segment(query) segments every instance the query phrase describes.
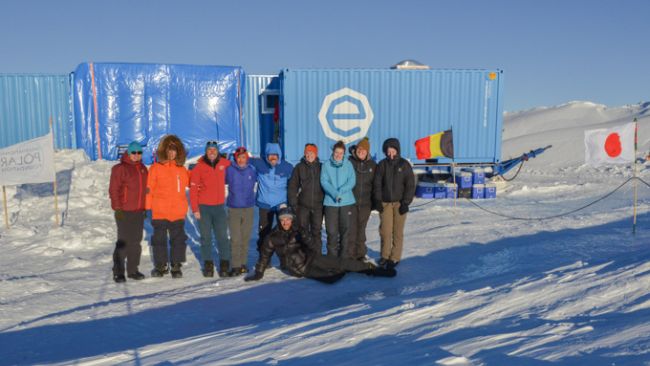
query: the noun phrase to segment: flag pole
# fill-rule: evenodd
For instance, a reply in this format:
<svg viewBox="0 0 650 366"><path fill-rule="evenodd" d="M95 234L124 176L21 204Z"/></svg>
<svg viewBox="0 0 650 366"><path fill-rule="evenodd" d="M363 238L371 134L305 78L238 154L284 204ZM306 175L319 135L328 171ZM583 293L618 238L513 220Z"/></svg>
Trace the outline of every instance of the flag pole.
<svg viewBox="0 0 650 366"><path fill-rule="evenodd" d="M9 229L8 213L7 204L6 193L6 189L4 185L2 187L3 197L3 201L5 224L7 229Z"/></svg>
<svg viewBox="0 0 650 366"><path fill-rule="evenodd" d="M633 225L632 232L634 236L636 229L637 213L637 197L638 197L637 193L638 189L637 170L637 164L636 157L637 153L638 135L638 125L637 118L634 118L635 127L634 144L634 163L633 167L634 187L634 192L633 215Z"/></svg>
<svg viewBox="0 0 650 366"><path fill-rule="evenodd" d="M57 186L56 169L54 172L53 189L54 197L55 219L56 227L59 227L59 214L58 203ZM50 116L49 119L49 123L50 133L52 138L52 142L53 150L54 152L55 145L54 147L54 142L53 123L52 116ZM53 156L53 160L54 162L54 158Z"/></svg>

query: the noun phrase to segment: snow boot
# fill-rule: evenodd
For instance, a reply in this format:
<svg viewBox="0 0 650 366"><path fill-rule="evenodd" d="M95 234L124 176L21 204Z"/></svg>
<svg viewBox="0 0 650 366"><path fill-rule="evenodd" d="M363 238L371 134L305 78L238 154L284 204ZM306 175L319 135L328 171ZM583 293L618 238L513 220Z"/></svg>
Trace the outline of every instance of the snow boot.
<svg viewBox="0 0 650 366"><path fill-rule="evenodd" d="M113 278L116 283L122 283L126 282L126 279L124 275L122 274L115 274L114 273Z"/></svg>
<svg viewBox="0 0 650 366"><path fill-rule="evenodd" d="M245 264L241 266L241 274L245 274L249 272L249 271L246 265Z"/></svg>
<svg viewBox="0 0 650 366"><path fill-rule="evenodd" d="M398 264L400 262L396 261L388 260L386 263L386 264L385 268L390 270L394 270Z"/></svg>
<svg viewBox="0 0 650 366"><path fill-rule="evenodd" d="M144 275L138 271L134 272L136 273L130 274L126 277L136 280L143 280L145 277L145 275Z"/></svg>
<svg viewBox="0 0 650 366"><path fill-rule="evenodd" d="M388 260L382 257L377 263L377 265L381 267L385 267L388 261Z"/></svg>
<svg viewBox="0 0 650 366"><path fill-rule="evenodd" d="M203 276L206 277L214 277L214 262L212 261L205 261L204 263Z"/></svg>
<svg viewBox="0 0 650 366"><path fill-rule="evenodd" d="M221 260L220 262L219 275L221 277L230 277L230 276L229 265L230 267L229 261L225 260Z"/></svg>
<svg viewBox="0 0 650 366"><path fill-rule="evenodd" d="M169 273L169 269L166 263L164 264L159 266L155 266L153 270L151 272L151 276L154 277L163 277L165 273L166 274Z"/></svg>
<svg viewBox="0 0 650 366"><path fill-rule="evenodd" d="M361 271L360 272L365 274L369 276L386 277L394 277L396 274L395 268L391 269L385 268L386 267L377 266L370 262L366 264L368 265L368 269Z"/></svg>
<svg viewBox="0 0 650 366"><path fill-rule="evenodd" d="M395 277L397 273L395 269L393 268L392 268L377 267L370 271L369 275L373 276L382 277Z"/></svg>
<svg viewBox="0 0 650 366"><path fill-rule="evenodd" d="M233 267L230 271L229 275L230 277L234 277L237 276L242 275L243 272L242 272L240 267Z"/></svg>
<svg viewBox="0 0 650 366"><path fill-rule="evenodd" d="M172 278L182 278L181 263L173 263L172 265L171 272Z"/></svg>

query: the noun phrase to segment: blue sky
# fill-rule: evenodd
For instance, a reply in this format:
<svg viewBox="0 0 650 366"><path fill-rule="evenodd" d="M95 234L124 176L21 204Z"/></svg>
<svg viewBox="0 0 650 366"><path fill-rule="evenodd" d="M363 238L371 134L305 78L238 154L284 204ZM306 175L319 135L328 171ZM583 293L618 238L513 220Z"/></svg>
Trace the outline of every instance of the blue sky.
<svg viewBox="0 0 650 366"><path fill-rule="evenodd" d="M510 111L559 104L574 100L587 100L616 107L650 100L650 21L650 0L589 1L552 0L542 1L503 0L493 1L344 1L340 0L318 1L168 1L28 1L0 0L0 73L68 73L83 61L140 62L240 65L250 74L272 74L285 67L316 68L336 67L385 68L403 59L415 59L434 68L497 68L505 70L505 109Z"/></svg>

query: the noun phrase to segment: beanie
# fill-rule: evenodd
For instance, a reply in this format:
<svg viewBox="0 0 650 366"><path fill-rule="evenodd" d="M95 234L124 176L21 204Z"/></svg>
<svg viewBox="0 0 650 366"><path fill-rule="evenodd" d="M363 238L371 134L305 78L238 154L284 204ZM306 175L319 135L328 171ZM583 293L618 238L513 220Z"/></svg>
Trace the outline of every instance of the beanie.
<svg viewBox="0 0 650 366"><path fill-rule="evenodd" d="M369 151L370 150L370 146L368 137L364 137L357 145L357 148L360 148L364 150Z"/></svg>
<svg viewBox="0 0 650 366"><path fill-rule="evenodd" d="M207 151L210 148L216 148L218 152L218 150L219 150L217 141L213 141L208 141L206 144L205 150Z"/></svg>
<svg viewBox="0 0 650 366"><path fill-rule="evenodd" d="M241 155L243 154L247 156L248 157L247 151L245 147L241 146L243 147L239 147L235 150L234 155L235 159L236 159Z"/></svg>
<svg viewBox="0 0 650 366"><path fill-rule="evenodd" d="M141 144L136 141L132 141L128 146L128 148L127 150L129 154L136 152L142 152L142 148Z"/></svg>
<svg viewBox="0 0 650 366"><path fill-rule="evenodd" d="M317 157L318 155L318 149L316 145L311 143L309 143L305 145L304 154L306 155L309 151L313 152Z"/></svg>
<svg viewBox="0 0 650 366"><path fill-rule="evenodd" d="M288 218L294 220L295 220L295 215L293 211L290 207L282 207L278 212L278 217L279 219Z"/></svg>

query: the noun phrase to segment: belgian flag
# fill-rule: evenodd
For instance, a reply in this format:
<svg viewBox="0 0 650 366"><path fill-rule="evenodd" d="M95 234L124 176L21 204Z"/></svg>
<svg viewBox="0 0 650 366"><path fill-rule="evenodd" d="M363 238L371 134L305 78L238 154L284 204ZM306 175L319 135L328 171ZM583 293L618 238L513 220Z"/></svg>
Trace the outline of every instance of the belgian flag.
<svg viewBox="0 0 650 366"><path fill-rule="evenodd" d="M419 139L415 142L415 146L417 158L422 160L440 157L454 158L453 141L452 129L446 131L433 134L423 138Z"/></svg>

